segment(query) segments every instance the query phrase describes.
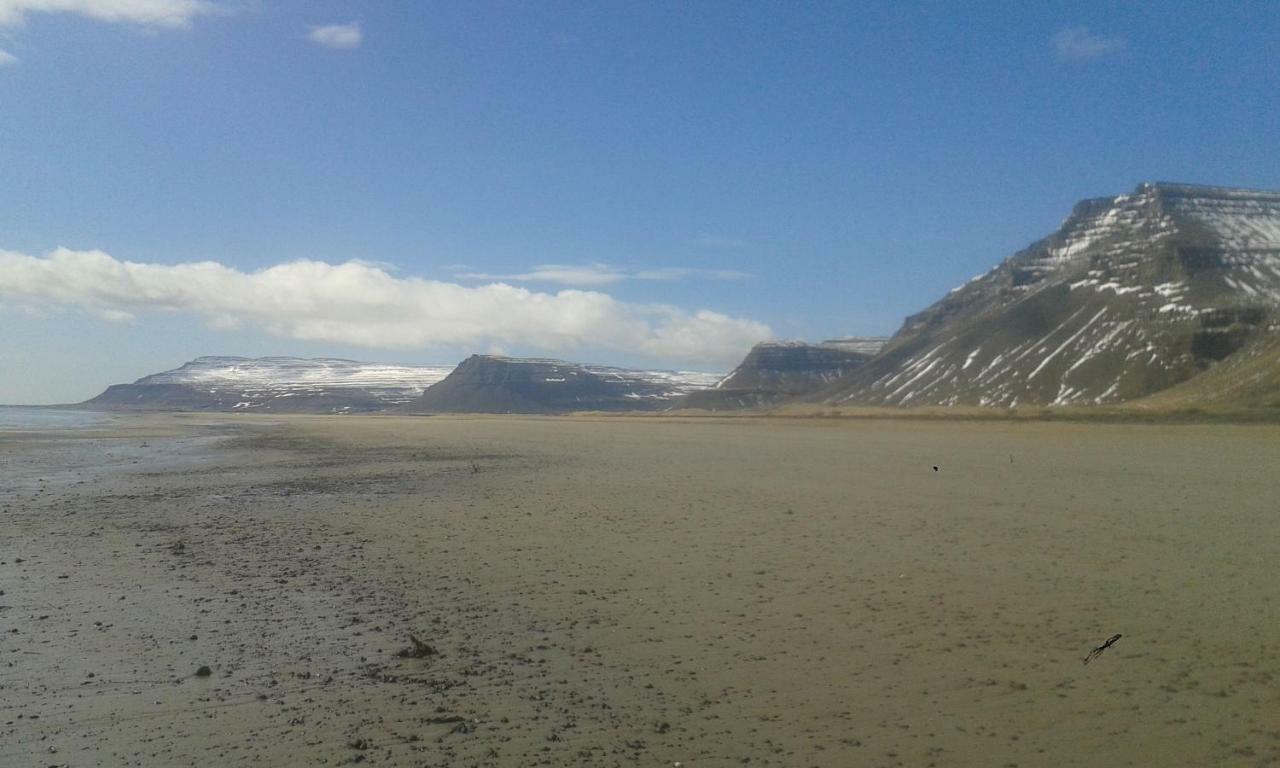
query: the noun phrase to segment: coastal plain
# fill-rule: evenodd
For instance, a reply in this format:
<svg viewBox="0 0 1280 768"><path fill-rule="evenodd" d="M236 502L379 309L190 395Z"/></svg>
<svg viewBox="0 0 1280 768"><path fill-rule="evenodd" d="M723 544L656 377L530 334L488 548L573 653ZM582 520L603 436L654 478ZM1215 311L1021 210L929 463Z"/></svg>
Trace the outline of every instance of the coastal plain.
<svg viewBox="0 0 1280 768"><path fill-rule="evenodd" d="M140 413L87 429L0 435L0 765L811 766L1280 765L1280 606L1274 567L1280 560L1280 428L1273 424L1157 424L928 419L432 416L243 416ZM1123 637L1087 666L1084 657L1114 633Z"/></svg>

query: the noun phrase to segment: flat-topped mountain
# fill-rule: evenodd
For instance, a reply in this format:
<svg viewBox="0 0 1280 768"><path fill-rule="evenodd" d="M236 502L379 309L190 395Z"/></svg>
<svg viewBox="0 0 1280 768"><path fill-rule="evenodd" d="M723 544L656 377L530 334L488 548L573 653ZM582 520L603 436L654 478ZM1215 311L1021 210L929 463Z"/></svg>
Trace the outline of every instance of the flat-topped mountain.
<svg viewBox="0 0 1280 768"><path fill-rule="evenodd" d="M692 372L642 371L571 363L560 360L474 355L462 363L446 378L424 392L422 396L408 406L411 410L426 412L527 413L559 413L577 411L614 411L663 409L690 392L711 387L719 379L718 375Z"/></svg>
<svg viewBox="0 0 1280 768"><path fill-rule="evenodd" d="M794 341L784 342L766 342L757 344L731 373L710 389L690 393L679 403L679 407L714 410L728 410L766 406L815 391L864 365L885 344L886 338L853 337L814 344Z"/></svg>
<svg viewBox="0 0 1280 768"><path fill-rule="evenodd" d="M453 367L395 365L322 358L265 357L255 358L210 356L197 358L176 369L147 376L130 384L114 385L84 405L95 408L217 411L252 410L299 412L348 412L381 410L411 402L429 386L445 378Z"/></svg>
<svg viewBox="0 0 1280 768"><path fill-rule="evenodd" d="M995 406L1114 403L1151 394L1241 365L1237 353L1250 351L1264 361L1271 348L1265 338L1280 331L1280 193L1165 183L1146 183L1128 195L1079 202L1059 230L956 289L927 309L909 318L876 358L813 397L828 403L907 406L957 404Z"/></svg>

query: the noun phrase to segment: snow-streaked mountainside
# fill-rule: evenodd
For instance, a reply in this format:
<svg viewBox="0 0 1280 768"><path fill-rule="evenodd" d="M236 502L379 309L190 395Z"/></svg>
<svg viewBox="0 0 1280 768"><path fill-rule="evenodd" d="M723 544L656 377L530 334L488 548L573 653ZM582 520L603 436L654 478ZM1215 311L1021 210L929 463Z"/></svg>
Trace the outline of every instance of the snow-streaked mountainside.
<svg viewBox="0 0 1280 768"><path fill-rule="evenodd" d="M868 356L872 356L879 352L889 342L889 337L874 337L851 336L830 339L822 341L818 346L835 348Z"/></svg>
<svg viewBox="0 0 1280 768"><path fill-rule="evenodd" d="M176 369L143 377L132 384L113 386L88 404L107 407L165 408L208 410L360 411L377 410L414 401L428 387L444 379L454 368L450 366L416 366L358 362L345 359L276 357L255 358L202 356Z"/></svg>
<svg viewBox="0 0 1280 768"><path fill-rule="evenodd" d="M1204 372L1184 382L1137 401L1133 405L1138 408L1161 409L1215 408L1225 406L1229 408L1280 408L1280 332L1257 334L1239 350Z"/></svg>
<svg viewBox="0 0 1280 768"><path fill-rule="evenodd" d="M997 406L1112 403L1142 397L1195 378L1268 334L1280 332L1280 193L1165 183L1146 183L1127 196L1081 201L1057 232L954 290L927 310L909 318L879 356L814 397L822 402L903 406L963 404Z"/></svg>
<svg viewBox="0 0 1280 768"><path fill-rule="evenodd" d="M829 383L849 374L867 362L885 343L887 339L868 337L851 337L814 344L796 341L774 341L757 344L731 373L716 383L714 388L691 393L679 403L682 408L717 410L730 410L766 406L814 391Z"/></svg>
<svg viewBox="0 0 1280 768"><path fill-rule="evenodd" d="M581 369L607 381L611 380L639 385L646 388L652 388L652 396L669 400L691 392L713 387L722 378L724 374L691 371L639 370L587 364L580 364ZM533 359L526 361L542 363L555 362L543 359Z"/></svg>
<svg viewBox="0 0 1280 768"><path fill-rule="evenodd" d="M432 412L547 413L578 411L661 410L688 393L712 387L721 377L717 374L665 371L643 371L574 363L551 359L474 355L462 363L444 380L429 389L410 406L413 410Z"/></svg>
<svg viewBox="0 0 1280 768"><path fill-rule="evenodd" d="M453 370L454 366L412 366L361 362L343 359L276 357L253 358L207 356L196 359L176 369L144 377L135 383L139 385L162 384L187 384L195 386L234 386L250 392L258 391L275 395L312 391L326 387L351 387L377 390L389 393L391 401L411 399L427 387L443 379Z"/></svg>

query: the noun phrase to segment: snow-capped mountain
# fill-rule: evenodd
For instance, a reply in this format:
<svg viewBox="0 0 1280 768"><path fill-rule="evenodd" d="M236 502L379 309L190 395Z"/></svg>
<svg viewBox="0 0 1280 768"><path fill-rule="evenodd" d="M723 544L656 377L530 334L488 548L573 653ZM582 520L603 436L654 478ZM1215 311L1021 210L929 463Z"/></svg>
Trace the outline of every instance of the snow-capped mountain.
<svg viewBox="0 0 1280 768"><path fill-rule="evenodd" d="M209 356L197 358L174 370L149 375L127 385L115 385L87 404L100 407L214 410L250 410L336 412L379 410L407 403L419 397L426 388L442 380L454 369L450 366L417 366L365 363L342 359L277 357L254 358Z"/></svg>
<svg viewBox="0 0 1280 768"><path fill-rule="evenodd" d="M1280 330L1280 193L1165 183L1146 183L1129 195L1080 202L1058 231L956 289L934 305L908 319L882 352L866 365L814 396L822 402L908 406L965 404L997 406L1110 403L1142 397L1191 380Z"/></svg>
<svg viewBox="0 0 1280 768"><path fill-rule="evenodd" d="M643 371L573 363L550 359L474 355L462 363L444 380L429 389L409 407L413 410L429 412L542 413L597 411L652 410L666 408L685 394L711 387L721 378L718 374L668 371Z"/></svg>

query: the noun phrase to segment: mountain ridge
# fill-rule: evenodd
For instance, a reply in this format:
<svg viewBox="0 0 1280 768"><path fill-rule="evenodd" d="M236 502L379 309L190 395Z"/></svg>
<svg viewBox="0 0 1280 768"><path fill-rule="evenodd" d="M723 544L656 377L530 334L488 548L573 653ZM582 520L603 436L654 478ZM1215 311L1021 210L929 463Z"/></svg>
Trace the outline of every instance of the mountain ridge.
<svg viewBox="0 0 1280 768"><path fill-rule="evenodd" d="M383 410L412 401L430 386L446 377L453 367L367 363L337 358L201 356L170 370L144 376L130 384L113 385L83 405L109 409L254 410L293 412L346 412Z"/></svg>
<svg viewBox="0 0 1280 768"><path fill-rule="evenodd" d="M720 377L715 374L669 371L645 371L575 363L549 358L516 358L488 355L473 355L461 363L448 377L427 390L415 401L406 407L411 410L433 412L528 413L562 413L576 411L620 411L665 409L689 392L712 387Z"/></svg>
<svg viewBox="0 0 1280 768"><path fill-rule="evenodd" d="M799 341L769 341L756 344L735 369L709 389L689 393L675 407L706 410L734 410L765 407L818 390L823 386L848 374L869 361L888 339L873 337L850 337L830 340L816 344Z"/></svg>
<svg viewBox="0 0 1280 768"><path fill-rule="evenodd" d="M909 316L881 353L858 370L810 398L828 404L885 406L944 405L994 406L1111 404L1144 397L1191 379L1245 346L1258 334L1275 333L1280 294L1280 192L1162 182L1140 184L1131 195L1083 200L1075 205L1059 229L953 290L925 310Z"/></svg>
<svg viewBox="0 0 1280 768"><path fill-rule="evenodd" d="M473 355L458 366L402 366L329 358L203 356L175 368L112 387L83 405L102 408L203 410L507 412L540 413L706 408L714 410L763 407L792 402L847 406L973 406L998 408L1177 403L1179 408L1198 402L1280 407L1280 191L1148 181L1126 195L1079 200L1057 229L908 317L889 339L849 337L820 342L761 342L728 376L679 371L638 371L539 358Z"/></svg>

